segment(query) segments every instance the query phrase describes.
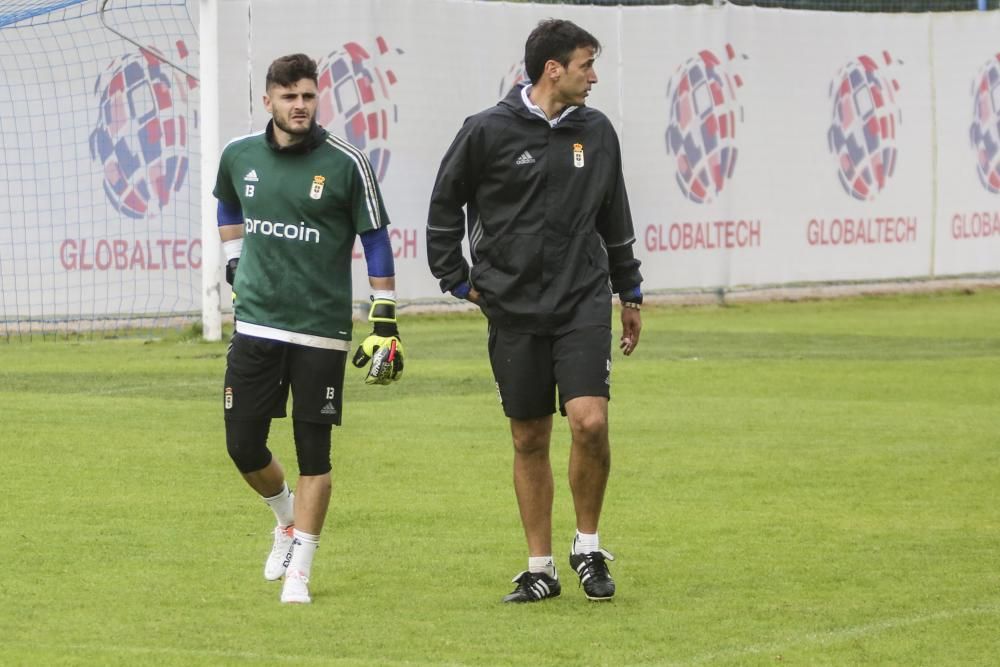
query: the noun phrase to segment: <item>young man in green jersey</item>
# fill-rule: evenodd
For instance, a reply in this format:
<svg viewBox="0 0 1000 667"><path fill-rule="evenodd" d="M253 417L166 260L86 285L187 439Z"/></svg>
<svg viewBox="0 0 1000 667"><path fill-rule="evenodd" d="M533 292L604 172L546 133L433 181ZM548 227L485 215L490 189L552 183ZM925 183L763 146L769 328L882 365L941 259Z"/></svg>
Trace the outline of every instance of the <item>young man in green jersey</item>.
<svg viewBox="0 0 1000 667"><path fill-rule="evenodd" d="M311 603L308 582L331 494L330 451L332 425L341 423L343 381L352 328L351 258L356 235L362 239L372 293L369 317L375 328L356 351L352 363L368 369L367 384L387 384L401 377L404 354L397 328L393 255L386 228L389 222L376 178L364 153L317 125L317 65L308 55L296 54L277 58L268 69L263 104L272 117L264 132L232 140L222 152L214 195L218 200L219 231L227 261L226 276L234 291L235 332L227 356L224 396L227 451L245 480L273 510L277 523L271 552L265 562L264 575L269 581L283 578L282 603ZM295 494L289 490L282 467L266 446L271 419L285 416L289 389L293 395L293 429L299 475Z"/></svg>
<svg viewBox="0 0 1000 667"><path fill-rule="evenodd" d="M610 466L607 405L610 395L612 290L622 301L620 349L629 356L639 342L642 275L632 251L634 234L622 172L619 139L605 115L584 105L591 88L598 80L593 64L601 46L595 37L569 21L543 20L528 37L525 47L525 68L531 84L515 88L495 106L468 118L443 158L432 193L427 228L428 261L443 290L479 304L489 321L489 356L505 414L509 417L514 449L514 486L528 548L528 569L515 577L516 587L504 602L533 602L558 596L562 589L552 557L553 477L549 454L555 406L567 417L572 437L568 472L578 527L568 557L589 600L609 600L616 590L606 562L613 556L599 546L598 527ZM472 265L463 257L462 242L467 226Z"/></svg>

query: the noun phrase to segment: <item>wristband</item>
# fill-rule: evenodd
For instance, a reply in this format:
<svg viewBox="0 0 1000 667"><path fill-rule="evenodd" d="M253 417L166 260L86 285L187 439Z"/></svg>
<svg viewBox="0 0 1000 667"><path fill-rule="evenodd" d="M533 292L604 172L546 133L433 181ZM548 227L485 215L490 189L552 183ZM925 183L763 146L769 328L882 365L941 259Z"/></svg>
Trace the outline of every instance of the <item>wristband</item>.
<svg viewBox="0 0 1000 667"><path fill-rule="evenodd" d="M621 304L623 308L632 309L637 310L637 311L641 310L641 304L637 302L631 301L623 301Z"/></svg>
<svg viewBox="0 0 1000 667"><path fill-rule="evenodd" d="M379 295L390 294L394 295L392 291L378 290L371 297L371 303L368 319L372 324L387 323L396 324L396 302L394 298L390 298Z"/></svg>
<svg viewBox="0 0 1000 667"><path fill-rule="evenodd" d="M396 304L394 292L389 290L375 290L371 298L372 303L367 320L373 325L373 335L384 337L399 337L396 315ZM391 295L391 298L383 295Z"/></svg>
<svg viewBox="0 0 1000 667"><path fill-rule="evenodd" d="M639 305L643 304L643 297L640 286L638 285L627 290L624 290L619 293L619 297L623 305L627 303L631 303Z"/></svg>
<svg viewBox="0 0 1000 667"><path fill-rule="evenodd" d="M243 244L243 237L232 239L233 240L224 241L222 244L223 249L227 262L235 258L240 258Z"/></svg>

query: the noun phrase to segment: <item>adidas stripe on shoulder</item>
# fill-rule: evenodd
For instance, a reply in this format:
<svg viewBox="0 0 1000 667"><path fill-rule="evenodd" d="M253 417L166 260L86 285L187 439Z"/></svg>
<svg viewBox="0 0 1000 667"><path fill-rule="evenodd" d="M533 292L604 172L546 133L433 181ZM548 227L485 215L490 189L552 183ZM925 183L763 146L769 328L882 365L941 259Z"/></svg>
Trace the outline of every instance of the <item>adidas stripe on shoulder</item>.
<svg viewBox="0 0 1000 667"><path fill-rule="evenodd" d="M369 213L369 218L373 225L373 229L378 229L383 226L376 179L367 156L353 145L331 133L327 137L326 141L328 145L348 156L355 164L364 185L366 203Z"/></svg>

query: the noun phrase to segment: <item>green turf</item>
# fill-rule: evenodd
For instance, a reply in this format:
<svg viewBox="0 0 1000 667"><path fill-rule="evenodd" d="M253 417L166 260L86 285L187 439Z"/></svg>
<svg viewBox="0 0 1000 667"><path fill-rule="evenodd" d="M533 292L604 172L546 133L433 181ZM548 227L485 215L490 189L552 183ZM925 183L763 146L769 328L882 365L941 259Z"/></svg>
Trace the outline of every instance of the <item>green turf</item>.
<svg viewBox="0 0 1000 667"><path fill-rule="evenodd" d="M586 602L564 560L574 526L565 474L568 437L564 422L557 423L553 457L557 470L555 537L565 587L562 598L515 608L498 602L527 559L510 480L510 445L489 372L483 321L472 315L403 318L408 364L405 380L392 387L365 387L356 371L348 379L345 426L334 432L334 501L313 574L313 606L282 607L278 587L260 576L273 519L241 482L224 452L220 388L225 346L189 340L0 343L0 446L6 471L0 499L0 664L331 665L969 665L994 664L1000 651L1000 290L985 292L713 307L645 309L641 346L631 359L615 358L611 411L614 466L601 531L620 593L611 604ZM294 469L287 419L272 428L272 446L289 469Z"/></svg>

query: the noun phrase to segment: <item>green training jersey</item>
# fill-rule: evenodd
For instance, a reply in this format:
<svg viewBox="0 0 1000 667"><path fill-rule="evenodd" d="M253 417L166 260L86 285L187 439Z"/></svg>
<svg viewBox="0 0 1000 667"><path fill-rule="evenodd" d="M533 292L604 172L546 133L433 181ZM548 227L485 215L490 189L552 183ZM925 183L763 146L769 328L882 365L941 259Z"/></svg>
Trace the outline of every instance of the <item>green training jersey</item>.
<svg viewBox="0 0 1000 667"><path fill-rule="evenodd" d="M364 153L345 141L316 126L303 144L281 150L272 140L270 123L267 131L234 140L222 152L214 194L220 201L241 206L244 223L243 248L234 284L236 331L244 334L322 348L349 350L352 322L351 260L356 235L385 226L389 223L376 178Z"/></svg>

